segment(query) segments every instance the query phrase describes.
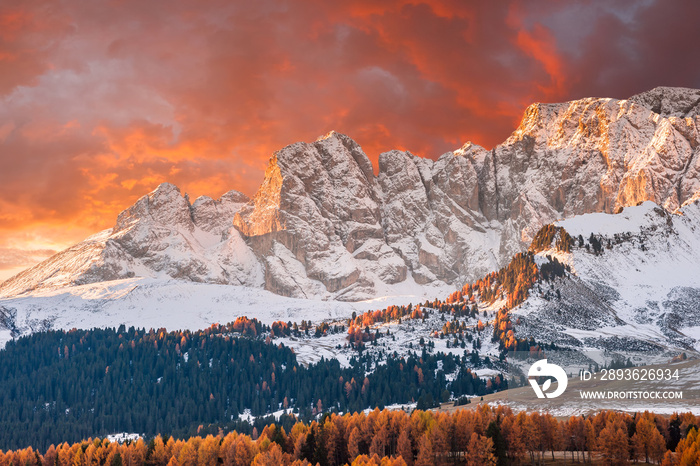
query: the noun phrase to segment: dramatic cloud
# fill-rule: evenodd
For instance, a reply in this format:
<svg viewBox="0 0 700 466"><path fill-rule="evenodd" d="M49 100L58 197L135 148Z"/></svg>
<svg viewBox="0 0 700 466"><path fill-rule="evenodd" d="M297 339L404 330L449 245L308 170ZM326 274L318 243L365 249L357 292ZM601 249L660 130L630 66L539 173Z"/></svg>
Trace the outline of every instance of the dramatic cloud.
<svg viewBox="0 0 700 466"><path fill-rule="evenodd" d="M357 139L374 162L382 151L397 148L434 158L471 140L488 148L500 142L515 128L525 107L533 101L561 101L587 96L625 97L659 85L700 86L700 63L694 59L700 32L696 26L700 5L690 1L539 2L425 1L412 0L329 2L311 0L207 1L162 0L78 1L11 0L0 7L0 249L57 249L113 224L116 214L163 181L174 182L193 197L204 194L216 197L233 188L253 195L271 152L296 141L310 141L333 129Z"/></svg>

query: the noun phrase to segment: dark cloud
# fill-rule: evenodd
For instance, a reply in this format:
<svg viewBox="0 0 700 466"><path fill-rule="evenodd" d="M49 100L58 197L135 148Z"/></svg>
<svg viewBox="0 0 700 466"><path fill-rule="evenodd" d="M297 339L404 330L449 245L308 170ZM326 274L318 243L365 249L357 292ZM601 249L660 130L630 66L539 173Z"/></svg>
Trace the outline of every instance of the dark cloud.
<svg viewBox="0 0 700 466"><path fill-rule="evenodd" d="M569 75L569 86L568 95L572 98L587 96L600 96L625 98L658 86L700 87L700 63L692 58L695 46L700 40L700 32L696 20L700 15L700 4L689 0L672 0L668 1L624 2L609 2L606 9L597 8L595 21L586 27L591 32L578 40L578 51L569 55L563 55ZM566 30L560 25L557 41L565 41ZM568 26L576 28L577 18L569 18Z"/></svg>

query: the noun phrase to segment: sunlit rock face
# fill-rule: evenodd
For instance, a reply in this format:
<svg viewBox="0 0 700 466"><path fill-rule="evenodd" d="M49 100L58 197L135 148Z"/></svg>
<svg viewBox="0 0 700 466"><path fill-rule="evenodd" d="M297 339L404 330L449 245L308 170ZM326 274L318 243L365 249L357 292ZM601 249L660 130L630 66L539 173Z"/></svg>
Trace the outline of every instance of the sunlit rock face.
<svg viewBox="0 0 700 466"><path fill-rule="evenodd" d="M698 110L699 91L682 89L659 88L626 100L602 99L585 99L564 104L534 104L528 108L520 126L507 141L496 149L496 162L509 168L502 179L509 190L517 188L526 195L531 180L551 186L544 200L564 216L590 211L611 211L649 199L668 208L676 208L698 190ZM662 110L661 114L655 112L644 103ZM536 186L538 191L545 193L544 186Z"/></svg>
<svg viewBox="0 0 700 466"><path fill-rule="evenodd" d="M295 143L276 152L270 160L262 185L251 200L235 190L215 200L203 196L192 203L174 186L165 183L119 215L115 227L77 245L0 285L0 295L11 295L43 287L56 287L136 276L164 276L194 281L262 287L285 296L347 300L359 300L390 294L397 286L450 285L459 286L506 264L512 255L525 249L540 226L586 212L611 212L649 200L673 211L700 191L700 159L699 155L700 91L680 88L658 88L625 100L590 98L559 104L536 103L527 108L518 129L503 143L489 150L470 143L433 161L400 150L380 154L377 175L362 148L348 136L333 132L312 143Z"/></svg>
<svg viewBox="0 0 700 466"><path fill-rule="evenodd" d="M561 104L533 104L527 109L519 127L504 143L489 151L471 143L434 161L396 150L381 154L376 178L363 151L348 137L334 132L312 144L293 144L273 156L262 186L252 201L235 216L234 225L247 237L259 256L270 258L284 246L286 256L296 259L300 270L333 293L345 290L347 299L372 296L378 282L393 283L408 276L420 284L438 281L456 285L475 278L504 264L511 255L523 249L540 227L555 220L589 212L611 212L649 199L673 211L700 189L698 182L698 157L697 106L700 90L661 88L624 100L590 98ZM286 274L280 267L267 267L268 285L277 292L290 293L275 286Z"/></svg>

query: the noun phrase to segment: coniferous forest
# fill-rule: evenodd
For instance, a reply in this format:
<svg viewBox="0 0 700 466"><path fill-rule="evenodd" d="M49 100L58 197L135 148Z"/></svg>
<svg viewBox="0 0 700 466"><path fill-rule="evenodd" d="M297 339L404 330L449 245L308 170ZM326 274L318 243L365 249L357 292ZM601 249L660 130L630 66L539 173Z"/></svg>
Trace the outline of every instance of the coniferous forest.
<svg viewBox="0 0 700 466"><path fill-rule="evenodd" d="M481 395L506 387L499 377L480 379L467 369L461 370L448 382L445 377L467 363L467 352L463 357L443 354L413 353L405 357L388 355L380 363L368 354L359 354L351 359L349 367L341 367L337 360L325 360L306 366L299 364L292 350L268 338L240 336L236 330L246 332L234 324L213 326L203 331L171 332L130 328L41 332L9 342L0 357L0 448L22 448L29 445L45 450L51 443L70 442L117 432L134 432L152 436L158 434L184 436L194 433L201 424L242 431L252 428L248 422L239 420L239 415L248 409L253 416L261 417L284 408L294 408L303 420L324 412L350 412L397 403L418 402L420 407L428 408L452 396ZM252 326L249 333L259 333L257 321L245 321Z"/></svg>

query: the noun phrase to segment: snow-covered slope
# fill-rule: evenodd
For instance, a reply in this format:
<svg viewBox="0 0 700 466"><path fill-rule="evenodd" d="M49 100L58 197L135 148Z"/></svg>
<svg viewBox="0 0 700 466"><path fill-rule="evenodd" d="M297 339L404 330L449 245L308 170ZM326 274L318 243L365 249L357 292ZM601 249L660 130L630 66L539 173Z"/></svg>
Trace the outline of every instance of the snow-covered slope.
<svg viewBox="0 0 700 466"><path fill-rule="evenodd" d="M579 348L656 351L700 350L700 194L672 213L649 201L614 214L596 213L582 215L558 222L575 240L569 253L548 247L536 254L536 263L545 264L553 256L570 267L570 273L553 281L536 283L526 301L512 311L517 337L534 336L538 341ZM398 284L384 286L379 293L383 298L353 303L283 297L255 287L195 282L170 278L165 274L154 278L126 278L57 288L41 287L18 296L0 298L0 344L13 336L50 328L84 328L125 325L174 328L203 328L215 322L229 322L242 315L254 316L264 322L337 319L342 321L352 313L446 297L454 289L448 286L432 287L417 284L411 277ZM59 257L66 259L88 247L102 248L114 233L103 232L72 252ZM425 329L405 338L406 343L439 331L444 323L436 314ZM484 321L489 322L505 301L500 299L491 305L480 305L479 313L485 312ZM485 341L487 350L497 355L497 347ZM599 242L602 252L596 254L593 242ZM407 320L405 326L412 328L417 325ZM333 348L345 338L341 335Z"/></svg>
<svg viewBox="0 0 700 466"><path fill-rule="evenodd" d="M570 254L551 249L539 253L542 262L548 254L569 265L572 273L549 284L536 285L531 295L513 314L519 321L515 332L520 336L535 336L538 340L580 347L650 350L668 347L700 351L700 219L700 201L694 199L673 214L651 202L645 202L638 206L625 208L620 214L587 214L558 222L575 240ZM591 242L592 233L602 246L601 253L595 254Z"/></svg>
<svg viewBox="0 0 700 466"><path fill-rule="evenodd" d="M517 129L504 143L489 151L471 143L434 161L394 150L379 156L378 176L360 146L347 136L333 132L312 143L295 143L273 154L262 184L252 200L233 190L217 201L203 197L192 203L175 187L166 183L120 214L114 227L72 247L0 285L0 297L13 297L42 290L135 277L143 277L259 287L284 296L355 301L389 294L410 284L458 287L506 264L515 253L524 250L541 226L574 215L596 212L610 212L648 200L673 211L700 191L700 117L697 110L700 91L680 88L659 88L626 100L591 98L557 104L531 104Z"/></svg>
<svg viewBox="0 0 700 466"><path fill-rule="evenodd" d="M283 297L257 287L222 285L161 278L129 278L54 289L41 289L14 298L0 298L0 349L11 338L44 330L82 328L130 326L149 328L186 329L195 330L205 328L214 323L228 323L240 316L254 317L268 325L277 320L299 322L306 320L317 322L330 319L341 320L349 318L353 312L361 313L395 304L405 305L445 295L449 289L421 287L410 280L390 290L383 290L384 295L380 298L352 303Z"/></svg>

